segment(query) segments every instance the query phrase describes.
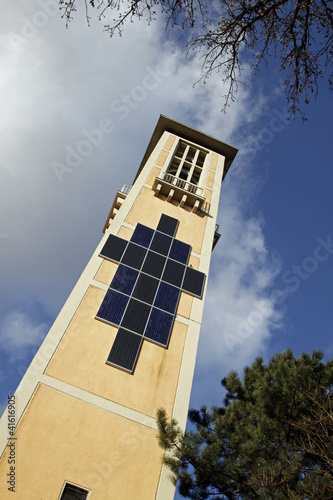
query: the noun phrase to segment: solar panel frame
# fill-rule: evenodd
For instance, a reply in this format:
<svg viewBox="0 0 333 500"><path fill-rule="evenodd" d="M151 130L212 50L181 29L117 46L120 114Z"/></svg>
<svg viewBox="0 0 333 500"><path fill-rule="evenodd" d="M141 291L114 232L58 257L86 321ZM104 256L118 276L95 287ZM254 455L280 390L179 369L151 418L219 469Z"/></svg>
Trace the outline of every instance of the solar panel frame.
<svg viewBox="0 0 333 500"><path fill-rule="evenodd" d="M172 238L169 236L163 233L159 232L156 231L151 243L150 249L160 254L167 256L172 242Z"/></svg>
<svg viewBox="0 0 333 500"><path fill-rule="evenodd" d="M131 238L131 242L136 243L144 247L148 248L150 244L153 237L155 231L151 228L138 223L133 233Z"/></svg>
<svg viewBox="0 0 333 500"><path fill-rule="evenodd" d="M189 257L191 250L191 246L179 240L175 239L174 239L171 246L169 254L169 258L170 258L186 265L188 262Z"/></svg>
<svg viewBox="0 0 333 500"><path fill-rule="evenodd" d="M149 304L153 304L158 286L159 284L159 280L146 274L140 273L137 282L133 291L132 296L137 299Z"/></svg>
<svg viewBox="0 0 333 500"><path fill-rule="evenodd" d="M142 336L127 330L120 327L115 338L108 357L106 363L115 366L124 370L130 373L133 373L141 347L142 346L143 338Z"/></svg>
<svg viewBox="0 0 333 500"><path fill-rule="evenodd" d="M127 266L123 265L124 264L119 264L116 272L111 282L110 287L111 288L128 295L132 295L131 294L136 283L137 279L139 275L139 271Z"/></svg>
<svg viewBox="0 0 333 500"><path fill-rule="evenodd" d="M148 250L145 260L142 267L142 272L146 273L156 278L160 278L162 275L165 265L166 261L166 257L159 254L150 250Z"/></svg>
<svg viewBox="0 0 333 500"><path fill-rule="evenodd" d="M161 309L166 312L173 314L175 314L176 309L178 304L180 294L180 290L179 288L164 282L160 282L160 283L155 299L154 303L154 307Z"/></svg>
<svg viewBox="0 0 333 500"><path fill-rule="evenodd" d="M157 228L157 231L159 231L173 237L175 234L178 227L179 221L179 220L169 216L165 214L162 214L159 221Z"/></svg>
<svg viewBox="0 0 333 500"><path fill-rule="evenodd" d="M185 273L183 282L182 287L183 290L199 298L202 298L205 282L206 275L199 271L190 267L187 267Z"/></svg>
<svg viewBox="0 0 333 500"><path fill-rule="evenodd" d="M183 281L183 277L185 272L186 266L178 262L168 259L165 266L162 276L162 280L177 287L181 287Z"/></svg>
<svg viewBox="0 0 333 500"><path fill-rule="evenodd" d="M128 241L115 235L110 234L103 247L99 254L100 257L110 260L114 262L120 262L121 259L124 253L128 243Z"/></svg>
<svg viewBox="0 0 333 500"><path fill-rule="evenodd" d="M122 318L128 304L130 297L117 291L113 290L109 288L95 317L110 324L117 326L121 323Z"/></svg>
<svg viewBox="0 0 333 500"><path fill-rule="evenodd" d="M174 316L168 313L153 307L144 333L144 338L164 347L167 348L169 343L172 327L174 319Z"/></svg>
<svg viewBox="0 0 333 500"><path fill-rule="evenodd" d="M133 373L142 344L143 339L167 348L169 343L180 295L181 290L197 297L202 298L206 278L205 274L192 268L187 265L191 251L191 245L174 238L179 222L176 218L162 214L156 230L138 223L129 242L115 235L109 235L99 256L120 263L96 316L100 320L119 327L108 358L106 362L129 373Z"/></svg>
<svg viewBox="0 0 333 500"><path fill-rule="evenodd" d="M121 322L121 327L125 328L126 330L130 330L138 334L143 335L149 317L151 306L135 299L131 297Z"/></svg>
<svg viewBox="0 0 333 500"><path fill-rule="evenodd" d="M132 267L139 270L141 267L146 255L147 250L143 247L131 242L129 242L121 260L121 263L130 267Z"/></svg>

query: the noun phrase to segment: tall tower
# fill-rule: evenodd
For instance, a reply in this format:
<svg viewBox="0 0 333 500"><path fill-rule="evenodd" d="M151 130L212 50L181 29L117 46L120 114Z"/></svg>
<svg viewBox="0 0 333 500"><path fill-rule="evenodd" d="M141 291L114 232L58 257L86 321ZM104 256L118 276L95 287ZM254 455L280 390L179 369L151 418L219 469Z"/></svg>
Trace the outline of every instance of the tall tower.
<svg viewBox="0 0 333 500"><path fill-rule="evenodd" d="M237 151L229 145L166 117L160 116L132 187L125 187L117 193L104 229L105 234L23 378L1 421L0 497L11 499L14 490L19 500L172 500L174 488L162 463L163 453L157 443L156 410L162 407L185 428L212 248L217 241L216 220L222 181Z"/></svg>

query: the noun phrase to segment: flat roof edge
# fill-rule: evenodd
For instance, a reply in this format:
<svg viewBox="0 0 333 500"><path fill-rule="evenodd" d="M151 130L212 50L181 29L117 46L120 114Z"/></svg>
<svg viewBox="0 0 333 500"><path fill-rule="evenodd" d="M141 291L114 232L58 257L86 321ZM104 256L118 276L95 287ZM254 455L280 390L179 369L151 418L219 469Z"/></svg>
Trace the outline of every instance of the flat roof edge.
<svg viewBox="0 0 333 500"><path fill-rule="evenodd" d="M134 180L135 181L163 133L165 131L172 133L185 139L224 156L226 160L225 165L224 176L225 176L235 157L238 151L238 149L226 143L198 130L176 121L164 115L160 115L159 119L153 133Z"/></svg>

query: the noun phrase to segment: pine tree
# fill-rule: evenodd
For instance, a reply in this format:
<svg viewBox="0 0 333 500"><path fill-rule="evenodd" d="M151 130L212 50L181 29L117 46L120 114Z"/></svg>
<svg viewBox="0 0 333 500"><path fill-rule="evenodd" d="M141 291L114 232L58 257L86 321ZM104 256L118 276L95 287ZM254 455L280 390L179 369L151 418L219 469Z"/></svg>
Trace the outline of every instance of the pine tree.
<svg viewBox="0 0 333 500"><path fill-rule="evenodd" d="M227 390L223 407L202 408L198 410L190 410L189 417L196 430L183 435L174 419L169 423L164 410L158 410L159 443L166 450L165 463L172 470L174 479L178 478L178 489L182 496L193 499L277 499L333 499L333 416L332 407L333 385L333 361L322 363L323 354L318 351L295 358L290 349L281 354L276 354L266 366L261 358L257 358L251 366L244 369L243 380L233 370L222 381L222 386Z"/></svg>

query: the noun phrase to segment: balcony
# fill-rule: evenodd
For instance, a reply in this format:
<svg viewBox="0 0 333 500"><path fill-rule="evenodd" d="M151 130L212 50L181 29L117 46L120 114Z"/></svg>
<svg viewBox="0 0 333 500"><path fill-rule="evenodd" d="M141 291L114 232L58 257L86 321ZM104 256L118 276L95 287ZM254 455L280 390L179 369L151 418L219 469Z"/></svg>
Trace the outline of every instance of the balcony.
<svg viewBox="0 0 333 500"><path fill-rule="evenodd" d="M220 225L216 224L214 235L213 243L212 247L212 251L214 249L221 236L221 234L219 232L219 226Z"/></svg>
<svg viewBox="0 0 333 500"><path fill-rule="evenodd" d="M161 194L167 197L167 201L175 200L180 202L181 207L185 204L191 206L194 213L198 209L200 209L205 200L203 196L203 189L194 184L168 173L163 172L154 180L153 189L155 192L155 197Z"/></svg>
<svg viewBox="0 0 333 500"><path fill-rule="evenodd" d="M125 185L124 185L122 189L119 191L117 191L117 193L111 208L105 224L103 229L103 233L104 233L111 223L119 209L123 203L129 193L131 189L131 186Z"/></svg>

